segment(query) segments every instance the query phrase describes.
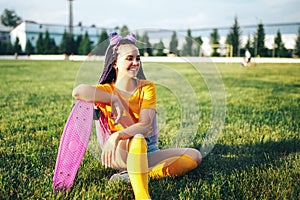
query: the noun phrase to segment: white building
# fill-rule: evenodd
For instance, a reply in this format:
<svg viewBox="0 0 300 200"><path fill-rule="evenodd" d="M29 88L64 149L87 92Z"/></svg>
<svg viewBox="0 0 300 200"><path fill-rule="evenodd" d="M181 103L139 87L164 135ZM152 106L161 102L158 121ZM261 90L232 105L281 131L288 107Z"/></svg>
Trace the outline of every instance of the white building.
<svg viewBox="0 0 300 200"><path fill-rule="evenodd" d="M10 30L12 30L8 27L7 27L0 25L0 41L2 41L6 42L10 41Z"/></svg>
<svg viewBox="0 0 300 200"><path fill-rule="evenodd" d="M44 34L47 30L52 38L55 40L56 45L60 44L64 32L69 30L68 25L48 24L41 24L31 21L25 21L10 32L11 41L13 44L17 36L24 51L25 49L27 39L31 40L31 45L35 46L38 36L40 32ZM265 35L265 46L270 49L274 49L274 39L276 36L278 31L280 31L284 45L288 49L294 49L295 45L295 40L297 36L300 25L300 21L295 23L267 24L263 24ZM143 30L130 30L134 33L139 33L141 36L143 32L147 31L151 44L157 43L162 40L166 48L169 48L169 44L173 31L174 30L152 29L149 30L145 29ZM113 29L107 29L95 27L75 26L73 28L73 34L75 38L79 35L84 35L87 31L93 44L96 44L102 31L105 30L109 32L117 30ZM191 29L192 36L195 37L201 36L203 43L202 47L204 55L210 55L212 49L210 43L210 35L213 31L214 28L203 28L199 29ZM257 25L250 25L248 26L240 26L242 45L243 48L249 37L252 40L257 31ZM220 38L220 44L221 46L225 44L226 38L230 30L230 27L215 27L218 31ZM176 30L178 41L178 49L180 50L185 42L185 38L188 30Z"/></svg>
<svg viewBox="0 0 300 200"><path fill-rule="evenodd" d="M11 43L12 42L13 44L17 37L19 38L21 47L22 47L23 52L25 50L26 44L27 39L29 39L32 45L35 46L39 33L45 34L46 30L47 32L48 30L50 37L54 39L57 46L61 43L62 38L64 31L68 32L70 28L66 25L52 24L41 24L31 21L24 21L14 29L10 32ZM83 35L87 32L89 35L91 42L95 44L97 43L100 35L104 28L91 27L79 26L74 26L73 29L73 35L75 36L75 40L78 35ZM109 31L113 31L111 30L106 30Z"/></svg>

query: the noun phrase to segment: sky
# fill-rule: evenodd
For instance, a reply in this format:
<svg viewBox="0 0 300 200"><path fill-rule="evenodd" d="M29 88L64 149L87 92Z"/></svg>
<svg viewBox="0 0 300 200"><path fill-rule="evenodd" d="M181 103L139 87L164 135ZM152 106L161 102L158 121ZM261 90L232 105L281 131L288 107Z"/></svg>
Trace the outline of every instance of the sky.
<svg viewBox="0 0 300 200"><path fill-rule="evenodd" d="M168 0L110 0L106 1L94 0L73 0L73 24L76 25L81 22L83 26L87 26L96 25L97 27L110 28L121 27L126 24L130 30L149 28L172 29L172 30L187 29L229 27L233 25L235 15L237 18L240 26L249 25L255 25L259 23L268 24L294 22L300 22L300 0L226 0ZM69 20L69 2L66 0L0 0L0 11L2 15L5 8L13 11L24 20L30 20L38 23L57 24L62 24L67 25Z"/></svg>

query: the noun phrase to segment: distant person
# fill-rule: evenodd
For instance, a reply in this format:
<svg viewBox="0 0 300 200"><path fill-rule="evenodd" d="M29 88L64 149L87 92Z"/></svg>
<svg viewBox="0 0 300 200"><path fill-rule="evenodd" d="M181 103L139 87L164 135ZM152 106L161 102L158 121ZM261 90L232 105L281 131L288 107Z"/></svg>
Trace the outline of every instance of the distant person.
<svg viewBox="0 0 300 200"><path fill-rule="evenodd" d="M245 60L243 64L246 68L246 66L251 66L251 54L249 50L247 49L245 53Z"/></svg>
<svg viewBox="0 0 300 200"><path fill-rule="evenodd" d="M150 195L148 191L148 176L155 178L170 176L179 176L197 167L201 160L201 154L198 150L191 148L182 148L158 149L158 132L156 124L156 90L153 82L146 80L142 68L139 51L135 44L136 40L134 35L130 34L123 38L116 33L111 33L109 37L110 39L110 44L107 49L104 64L104 69L97 86L82 84L76 87L73 91L73 96L77 99L83 100L89 102L94 102L95 106L100 110L100 116L96 124L103 131L98 131L102 146L102 164L108 167L123 170L123 172L113 175L111 180L125 180L130 181L135 195L135 199L151 199Z"/></svg>

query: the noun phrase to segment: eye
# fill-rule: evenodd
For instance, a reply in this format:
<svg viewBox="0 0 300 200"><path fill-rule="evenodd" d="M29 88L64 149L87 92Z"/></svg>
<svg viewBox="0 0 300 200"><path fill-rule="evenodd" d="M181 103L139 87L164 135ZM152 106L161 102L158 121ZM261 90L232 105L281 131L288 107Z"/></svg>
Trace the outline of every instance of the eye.
<svg viewBox="0 0 300 200"><path fill-rule="evenodd" d="M133 56L127 56L127 58L126 59L130 61L134 60L133 59Z"/></svg>
<svg viewBox="0 0 300 200"><path fill-rule="evenodd" d="M138 61L142 60L140 58L140 56L137 56L136 60Z"/></svg>

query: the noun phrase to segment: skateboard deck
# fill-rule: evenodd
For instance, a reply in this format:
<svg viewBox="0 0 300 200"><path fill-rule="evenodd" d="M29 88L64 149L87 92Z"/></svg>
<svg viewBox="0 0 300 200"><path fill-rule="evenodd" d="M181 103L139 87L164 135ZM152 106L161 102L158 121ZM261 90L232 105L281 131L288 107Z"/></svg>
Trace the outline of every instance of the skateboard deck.
<svg viewBox="0 0 300 200"><path fill-rule="evenodd" d="M92 129L93 115L93 104L79 100L74 106L69 116L64 128L61 139L56 162L53 179L53 187L55 192L60 191L64 191L70 189L72 186L77 173L79 167L87 147L90 135Z"/></svg>
<svg viewBox="0 0 300 200"><path fill-rule="evenodd" d="M108 139L110 135L110 132L108 128L108 124L107 120L102 113L101 115L100 113L99 119L95 121L95 123L97 139L101 149L102 149L105 143Z"/></svg>

